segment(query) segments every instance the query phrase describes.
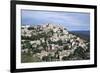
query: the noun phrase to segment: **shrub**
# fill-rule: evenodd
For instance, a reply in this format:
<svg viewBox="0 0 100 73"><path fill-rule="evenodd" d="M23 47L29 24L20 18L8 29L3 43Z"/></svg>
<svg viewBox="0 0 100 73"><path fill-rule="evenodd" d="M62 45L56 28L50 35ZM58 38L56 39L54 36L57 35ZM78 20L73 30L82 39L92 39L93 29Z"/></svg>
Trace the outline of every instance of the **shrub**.
<svg viewBox="0 0 100 73"><path fill-rule="evenodd" d="M47 56L43 56L42 59L42 61L48 61L48 57Z"/></svg>
<svg viewBox="0 0 100 73"><path fill-rule="evenodd" d="M65 56L61 58L63 59L61 60L69 60L69 58Z"/></svg>
<svg viewBox="0 0 100 73"><path fill-rule="evenodd" d="M86 56L83 48L79 46L74 52L74 55L78 57L79 58L86 59Z"/></svg>

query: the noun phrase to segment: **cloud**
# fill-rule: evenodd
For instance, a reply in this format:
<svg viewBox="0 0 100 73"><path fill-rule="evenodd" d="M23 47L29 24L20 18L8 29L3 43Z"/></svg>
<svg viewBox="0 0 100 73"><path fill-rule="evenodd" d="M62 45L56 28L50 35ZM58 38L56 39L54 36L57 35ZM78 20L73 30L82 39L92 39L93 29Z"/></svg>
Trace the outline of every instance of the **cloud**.
<svg viewBox="0 0 100 73"><path fill-rule="evenodd" d="M22 18L22 24L37 24L50 23L61 24L65 27L69 28L69 30L75 30L73 29L77 30L75 29L85 30L89 30L90 26L90 14L88 13L83 13L69 12L60 12L46 11L36 11L26 10L22 10L22 16L21 14Z"/></svg>

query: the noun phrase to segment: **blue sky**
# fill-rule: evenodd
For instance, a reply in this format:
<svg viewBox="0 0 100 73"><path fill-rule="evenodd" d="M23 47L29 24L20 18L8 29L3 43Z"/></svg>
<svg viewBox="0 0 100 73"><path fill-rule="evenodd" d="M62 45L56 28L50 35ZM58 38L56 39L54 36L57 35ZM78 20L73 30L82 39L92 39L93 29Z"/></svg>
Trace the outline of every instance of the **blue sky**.
<svg viewBox="0 0 100 73"><path fill-rule="evenodd" d="M69 30L69 31L73 31L73 30L77 31L80 30L78 31L83 30L81 31L85 30L83 31L90 30L90 14L89 13L75 12L62 12L58 11L60 12L50 11L36 11L32 10L34 11L30 10L22 10L21 13L21 19L22 25L32 25L47 24L48 23L59 24L63 26Z"/></svg>

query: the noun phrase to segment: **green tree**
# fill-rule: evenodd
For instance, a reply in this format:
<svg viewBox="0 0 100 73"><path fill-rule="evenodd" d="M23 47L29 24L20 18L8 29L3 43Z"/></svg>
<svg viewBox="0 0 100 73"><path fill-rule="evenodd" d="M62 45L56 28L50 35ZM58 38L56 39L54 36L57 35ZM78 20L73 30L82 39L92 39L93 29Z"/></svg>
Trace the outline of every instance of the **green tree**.
<svg viewBox="0 0 100 73"><path fill-rule="evenodd" d="M90 43L89 43L85 46L87 46L86 52L90 52Z"/></svg>
<svg viewBox="0 0 100 73"><path fill-rule="evenodd" d="M59 46L62 46L63 45L62 40L58 40L57 42Z"/></svg>
<svg viewBox="0 0 100 73"><path fill-rule="evenodd" d="M86 56L84 50L80 45L78 48L77 46L77 48L74 52L74 54L76 57L80 59L80 58L85 59L86 59Z"/></svg>
<svg viewBox="0 0 100 73"><path fill-rule="evenodd" d="M29 41L25 41L24 44L25 42L24 47L25 48L29 49L28 50L28 53L31 54L32 50L32 46Z"/></svg>
<svg viewBox="0 0 100 73"><path fill-rule="evenodd" d="M66 56L62 57L62 60L69 60L70 58Z"/></svg>
<svg viewBox="0 0 100 73"><path fill-rule="evenodd" d="M70 48L69 49L68 45L67 45L62 48L65 50L69 50Z"/></svg>
<svg viewBox="0 0 100 73"><path fill-rule="evenodd" d="M45 42L43 43L41 43L41 46L45 49L43 50L47 51L47 43Z"/></svg>
<svg viewBox="0 0 100 73"><path fill-rule="evenodd" d="M47 56L43 56L42 59L42 61L48 61L48 57Z"/></svg>

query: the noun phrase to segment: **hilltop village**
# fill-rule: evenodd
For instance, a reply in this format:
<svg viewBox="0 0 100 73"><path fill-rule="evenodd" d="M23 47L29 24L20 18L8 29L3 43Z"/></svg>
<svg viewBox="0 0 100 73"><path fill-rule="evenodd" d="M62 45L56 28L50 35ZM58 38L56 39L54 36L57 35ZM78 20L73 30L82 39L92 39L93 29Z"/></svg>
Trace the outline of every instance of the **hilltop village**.
<svg viewBox="0 0 100 73"><path fill-rule="evenodd" d="M84 39L79 37L74 34L70 33L67 29L60 25L52 24L44 24L42 25L38 25L26 26L28 25L24 26L21 26L21 61L22 63L31 62L42 62L57 61L61 61L78 60L85 60L90 59L90 45L89 41L85 40Z"/></svg>

